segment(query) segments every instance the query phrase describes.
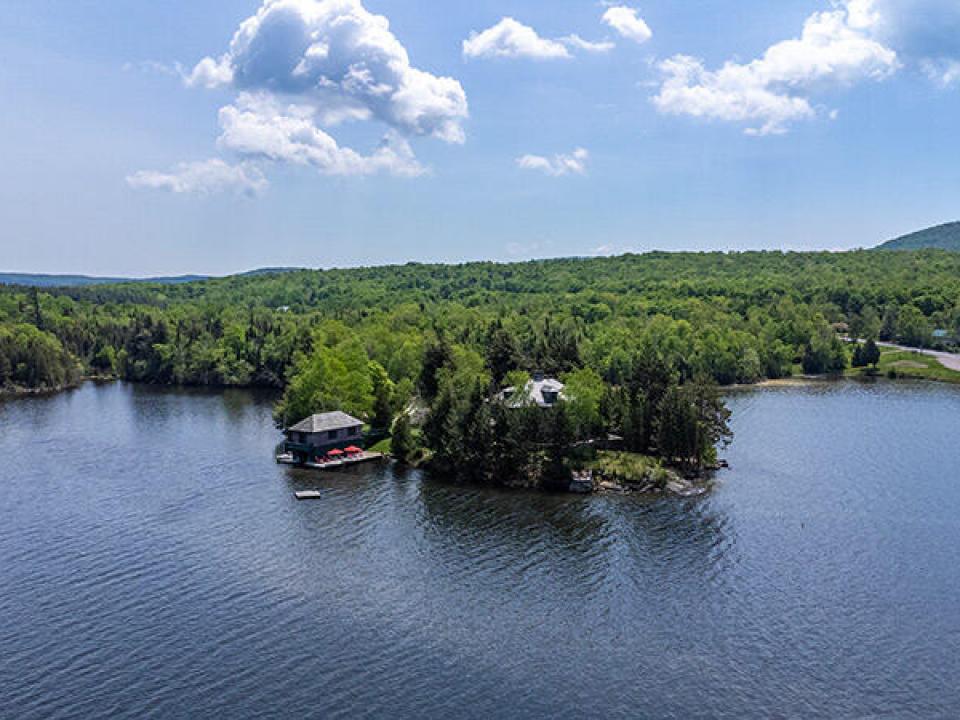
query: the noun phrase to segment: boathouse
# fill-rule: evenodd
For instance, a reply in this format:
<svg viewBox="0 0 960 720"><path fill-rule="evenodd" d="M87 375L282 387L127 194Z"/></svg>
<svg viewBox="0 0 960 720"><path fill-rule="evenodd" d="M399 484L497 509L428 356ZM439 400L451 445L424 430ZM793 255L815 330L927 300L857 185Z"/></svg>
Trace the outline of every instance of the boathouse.
<svg viewBox="0 0 960 720"><path fill-rule="evenodd" d="M318 456L322 456L334 449L343 449L348 446L360 444L363 439L363 422L343 412L338 411L314 415L285 430L286 439L284 450L302 462Z"/></svg>

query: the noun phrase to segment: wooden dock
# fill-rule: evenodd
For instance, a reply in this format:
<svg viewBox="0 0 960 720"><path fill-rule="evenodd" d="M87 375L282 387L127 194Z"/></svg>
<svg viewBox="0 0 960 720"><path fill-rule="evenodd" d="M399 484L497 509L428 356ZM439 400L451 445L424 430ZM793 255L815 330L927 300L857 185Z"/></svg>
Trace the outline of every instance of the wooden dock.
<svg viewBox="0 0 960 720"><path fill-rule="evenodd" d="M367 452L322 463L310 462L299 464L290 456L286 456L282 455L277 457L277 462L280 464L295 466L324 471L332 471L350 467L361 464L383 460L386 456L381 453Z"/></svg>

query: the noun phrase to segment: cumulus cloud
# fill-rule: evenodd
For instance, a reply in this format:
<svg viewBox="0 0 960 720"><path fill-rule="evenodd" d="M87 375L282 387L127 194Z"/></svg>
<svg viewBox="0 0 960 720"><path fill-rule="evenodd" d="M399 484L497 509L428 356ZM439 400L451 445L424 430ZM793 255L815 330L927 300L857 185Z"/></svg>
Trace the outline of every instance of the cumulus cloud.
<svg viewBox="0 0 960 720"><path fill-rule="evenodd" d="M479 33L474 32L463 43L463 55L468 58L526 58L538 60L567 59L572 56L563 42L543 38L531 27L525 25L510 17L505 17L495 25Z"/></svg>
<svg viewBox="0 0 960 720"><path fill-rule="evenodd" d="M427 137L458 145L466 140L463 125L469 114L466 94L457 79L432 74L413 65L405 47L392 32L387 18L369 12L360 0L264 0L256 13L241 23L224 54L203 58L191 69L181 73L187 86L206 88L228 88L237 92L237 100L221 109L219 148L242 156L248 169L251 162L281 162L308 166L325 175L368 175L379 173L405 177L421 176L426 170L417 162L407 137ZM327 132L344 122L375 122L387 127L384 141L368 155L342 146ZM135 186L179 187L179 173L137 173ZM185 165L184 172L197 168Z"/></svg>
<svg viewBox="0 0 960 720"><path fill-rule="evenodd" d="M617 6L608 8L602 17L602 21L626 39L642 44L651 39L652 31L636 9L628 6Z"/></svg>
<svg viewBox="0 0 960 720"><path fill-rule="evenodd" d="M260 91L299 97L322 112L366 114L408 135L432 136L447 142L464 142L462 123L468 114L467 98L461 84L452 78L436 76L412 66L407 50L391 32L388 18L368 12L359 0L266 0L257 13L241 24L224 56L202 59L189 76L189 83L211 87L229 85L241 91Z"/></svg>
<svg viewBox="0 0 960 720"><path fill-rule="evenodd" d="M746 64L729 61L717 70L708 70L698 58L678 54L658 65L665 78L653 102L661 112L728 121L751 123L746 132L761 135L784 133L793 123L818 115L809 95L818 88L827 85L847 85L865 80L882 80L896 72L900 66L897 53L874 37L873 32L879 19L871 0L853 0L832 10L815 13L807 19L799 38L783 41L769 47L762 57Z"/></svg>
<svg viewBox="0 0 960 720"><path fill-rule="evenodd" d="M246 164L231 165L220 159L211 159L204 161L181 163L170 172L140 171L129 176L126 181L132 187L164 190L180 194L200 194L204 195L229 191L249 196L258 195L267 188L268 183L261 172L256 168Z"/></svg>
<svg viewBox="0 0 960 720"><path fill-rule="evenodd" d="M229 55L225 55L216 60L209 57L202 59L191 71L183 73L184 79L187 85L193 87L201 87L212 89L230 84L233 79L233 71Z"/></svg>
<svg viewBox="0 0 960 720"><path fill-rule="evenodd" d="M408 142L396 132L389 133L376 151L369 155L363 155L349 148L340 147L335 139L318 127L313 120L314 112L309 106L283 105L270 95L255 95L243 93L236 102L221 109L219 118L222 132L218 142L221 147L247 157L312 167L324 175L369 175L382 173L405 177L414 177L424 174L425 170L417 161Z"/></svg>
<svg viewBox="0 0 960 720"><path fill-rule="evenodd" d="M589 152L585 149L579 148L568 154L559 154L549 157L529 154L517 158L516 163L522 169L539 171L553 177L559 177L571 175L583 175L586 171L586 166L589 159Z"/></svg>

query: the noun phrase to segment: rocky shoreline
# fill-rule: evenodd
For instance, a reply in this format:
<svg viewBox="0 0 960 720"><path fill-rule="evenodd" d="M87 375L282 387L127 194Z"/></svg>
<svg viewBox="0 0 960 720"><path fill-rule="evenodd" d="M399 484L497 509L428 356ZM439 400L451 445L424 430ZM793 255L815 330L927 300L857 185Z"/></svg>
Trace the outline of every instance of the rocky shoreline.
<svg viewBox="0 0 960 720"><path fill-rule="evenodd" d="M0 399L7 398L27 397L36 396L36 397L47 396L56 394L79 387L81 383L78 382L56 386L37 388L30 388L19 386L6 386L0 387Z"/></svg>
<svg viewBox="0 0 960 720"><path fill-rule="evenodd" d="M574 473L569 488L570 492L580 494L607 493L651 495L670 495L682 497L694 497L706 493L716 472L729 466L726 461L721 460L715 465L695 474L684 475L674 469L657 464L653 464L636 474L621 473L607 469L591 469Z"/></svg>
<svg viewBox="0 0 960 720"><path fill-rule="evenodd" d="M75 381L54 386L32 388L14 385L0 386L0 399L6 398L8 399L22 397L41 397L53 395L70 390L75 390L87 382L105 383L117 381L117 377L110 375L91 375L82 377Z"/></svg>

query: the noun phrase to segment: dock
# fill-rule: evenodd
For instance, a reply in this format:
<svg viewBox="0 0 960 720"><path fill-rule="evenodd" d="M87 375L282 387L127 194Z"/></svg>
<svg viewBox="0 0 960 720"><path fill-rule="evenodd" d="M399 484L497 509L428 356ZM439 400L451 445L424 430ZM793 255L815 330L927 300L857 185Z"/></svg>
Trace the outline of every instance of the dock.
<svg viewBox="0 0 960 720"><path fill-rule="evenodd" d="M324 471L332 471L350 467L361 464L383 460L386 456L382 453L372 452L366 452L355 455L335 460L329 460L323 463L309 462L298 464L292 456L286 455L281 455L277 457L277 463L282 464Z"/></svg>
<svg viewBox="0 0 960 720"><path fill-rule="evenodd" d="M322 498L322 494L320 491L313 490L309 491L300 491L295 493L296 499L301 501L310 500L317 500Z"/></svg>

